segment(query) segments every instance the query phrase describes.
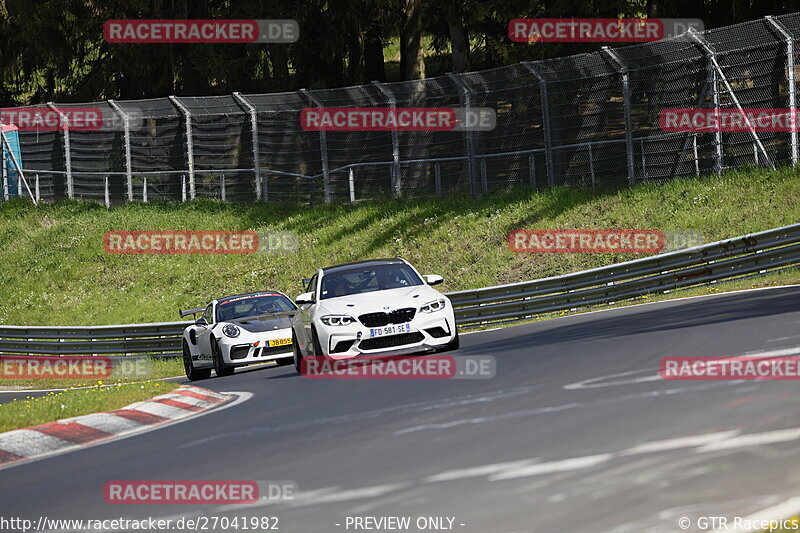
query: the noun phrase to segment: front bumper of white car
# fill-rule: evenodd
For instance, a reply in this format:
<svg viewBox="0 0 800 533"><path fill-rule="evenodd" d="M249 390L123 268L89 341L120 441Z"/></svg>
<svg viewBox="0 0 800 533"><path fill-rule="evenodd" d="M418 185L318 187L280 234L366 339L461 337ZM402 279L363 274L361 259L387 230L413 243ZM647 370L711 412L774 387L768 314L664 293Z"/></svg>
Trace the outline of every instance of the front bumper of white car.
<svg viewBox="0 0 800 533"><path fill-rule="evenodd" d="M331 359L347 359L362 355L387 355L436 350L443 347L452 341L456 333L455 319L452 308L449 303L445 309L432 313L415 312L412 320L382 325L381 321L372 322L364 314L354 317L357 322L344 326L328 326L317 324L319 338L323 349Z"/></svg>
<svg viewBox="0 0 800 533"><path fill-rule="evenodd" d="M219 347L224 362L229 365L241 365L269 361L292 356L291 338L292 334L290 328L267 332L253 333L240 328L240 335L235 338L223 336L219 341Z"/></svg>

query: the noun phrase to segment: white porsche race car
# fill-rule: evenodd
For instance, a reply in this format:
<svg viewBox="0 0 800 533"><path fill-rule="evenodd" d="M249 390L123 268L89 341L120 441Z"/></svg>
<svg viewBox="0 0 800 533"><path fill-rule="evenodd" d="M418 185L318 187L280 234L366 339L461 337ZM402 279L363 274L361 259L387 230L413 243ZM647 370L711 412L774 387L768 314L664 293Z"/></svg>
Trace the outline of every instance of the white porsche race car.
<svg viewBox="0 0 800 533"><path fill-rule="evenodd" d="M436 275L421 276L416 269L403 259L379 259L339 265L321 269L309 280L305 280L307 292L295 298L299 309L292 319L293 348L295 365L300 373L302 359L310 355L323 356L330 359L349 359L362 355L386 355L453 350L459 347L459 338L452 305L447 297L431 286L443 282L443 277Z"/></svg>
<svg viewBox="0 0 800 533"><path fill-rule="evenodd" d="M231 375L237 366L274 360L280 366L292 363L290 318L298 309L286 295L277 291L268 291L229 296L212 301L205 309L199 308L179 312L182 317L202 312L202 316L184 330L182 348L185 371L189 380L207 379L214 368L217 376Z"/></svg>

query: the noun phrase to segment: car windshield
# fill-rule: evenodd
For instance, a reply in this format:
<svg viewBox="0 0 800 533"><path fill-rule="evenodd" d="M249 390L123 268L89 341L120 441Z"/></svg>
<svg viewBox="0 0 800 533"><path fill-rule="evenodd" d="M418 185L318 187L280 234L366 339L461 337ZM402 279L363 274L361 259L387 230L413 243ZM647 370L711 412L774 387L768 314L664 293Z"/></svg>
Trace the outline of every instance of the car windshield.
<svg viewBox="0 0 800 533"><path fill-rule="evenodd" d="M234 320L240 318L257 315L295 310L295 305L286 296L276 293L265 293L261 294L232 297L220 301L217 306L216 316L218 322Z"/></svg>
<svg viewBox="0 0 800 533"><path fill-rule="evenodd" d="M404 264L389 264L366 267L355 267L325 275L322 280L321 299L325 299L370 292L391 289L422 285L423 281L412 268Z"/></svg>

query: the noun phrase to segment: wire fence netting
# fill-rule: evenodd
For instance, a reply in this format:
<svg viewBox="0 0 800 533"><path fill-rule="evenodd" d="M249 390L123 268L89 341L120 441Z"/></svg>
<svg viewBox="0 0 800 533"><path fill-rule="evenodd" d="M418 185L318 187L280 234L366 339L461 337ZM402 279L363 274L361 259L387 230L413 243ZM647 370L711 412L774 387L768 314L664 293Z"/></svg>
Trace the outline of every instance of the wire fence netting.
<svg viewBox="0 0 800 533"><path fill-rule="evenodd" d="M203 196L238 202L345 202L368 198L478 194L517 187L612 187L702 174L750 165L773 166L797 163L797 134L778 131L712 132L671 132L660 127L659 114L667 108L786 108L794 105L794 73L800 58L794 42L800 33L800 14L789 14L649 43L603 49L594 53L511 65L494 69L411 81L282 93L170 98L33 106L29 109L69 113L70 109L92 107L102 114L102 127L88 130L67 125L49 129L20 128L19 141L24 176L36 197L47 201L70 197L114 203L155 200L184 201ZM496 115L496 127L486 131L312 131L304 129L299 116L305 108L382 107L490 108ZM12 185L20 177L4 163L2 200L28 192Z"/></svg>

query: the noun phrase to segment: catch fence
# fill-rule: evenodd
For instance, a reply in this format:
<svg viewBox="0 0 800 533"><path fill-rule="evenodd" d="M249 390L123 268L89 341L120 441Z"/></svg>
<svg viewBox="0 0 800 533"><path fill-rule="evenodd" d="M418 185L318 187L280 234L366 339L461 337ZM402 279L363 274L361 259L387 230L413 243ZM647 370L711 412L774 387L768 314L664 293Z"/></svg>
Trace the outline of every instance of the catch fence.
<svg viewBox="0 0 800 533"><path fill-rule="evenodd" d="M3 164L2 200L17 194L50 201L66 197L113 203L156 200L186 201L202 196L242 202L345 202L380 197L479 194L513 187L616 186L717 172L749 165L772 167L798 163L797 132L664 132L659 126L659 111L668 108L796 108L796 39L800 33L800 12L748 22L698 33L693 31L665 40L463 74L451 74L422 80L281 93L96 102L87 104L46 104L41 109L62 112L74 107L96 107L103 113L104 127L94 131L65 127L55 131L19 131L22 165L30 190L17 184L8 164ZM303 130L299 116L304 107L489 107L497 112L497 125L492 131L393 131L323 132Z"/></svg>

